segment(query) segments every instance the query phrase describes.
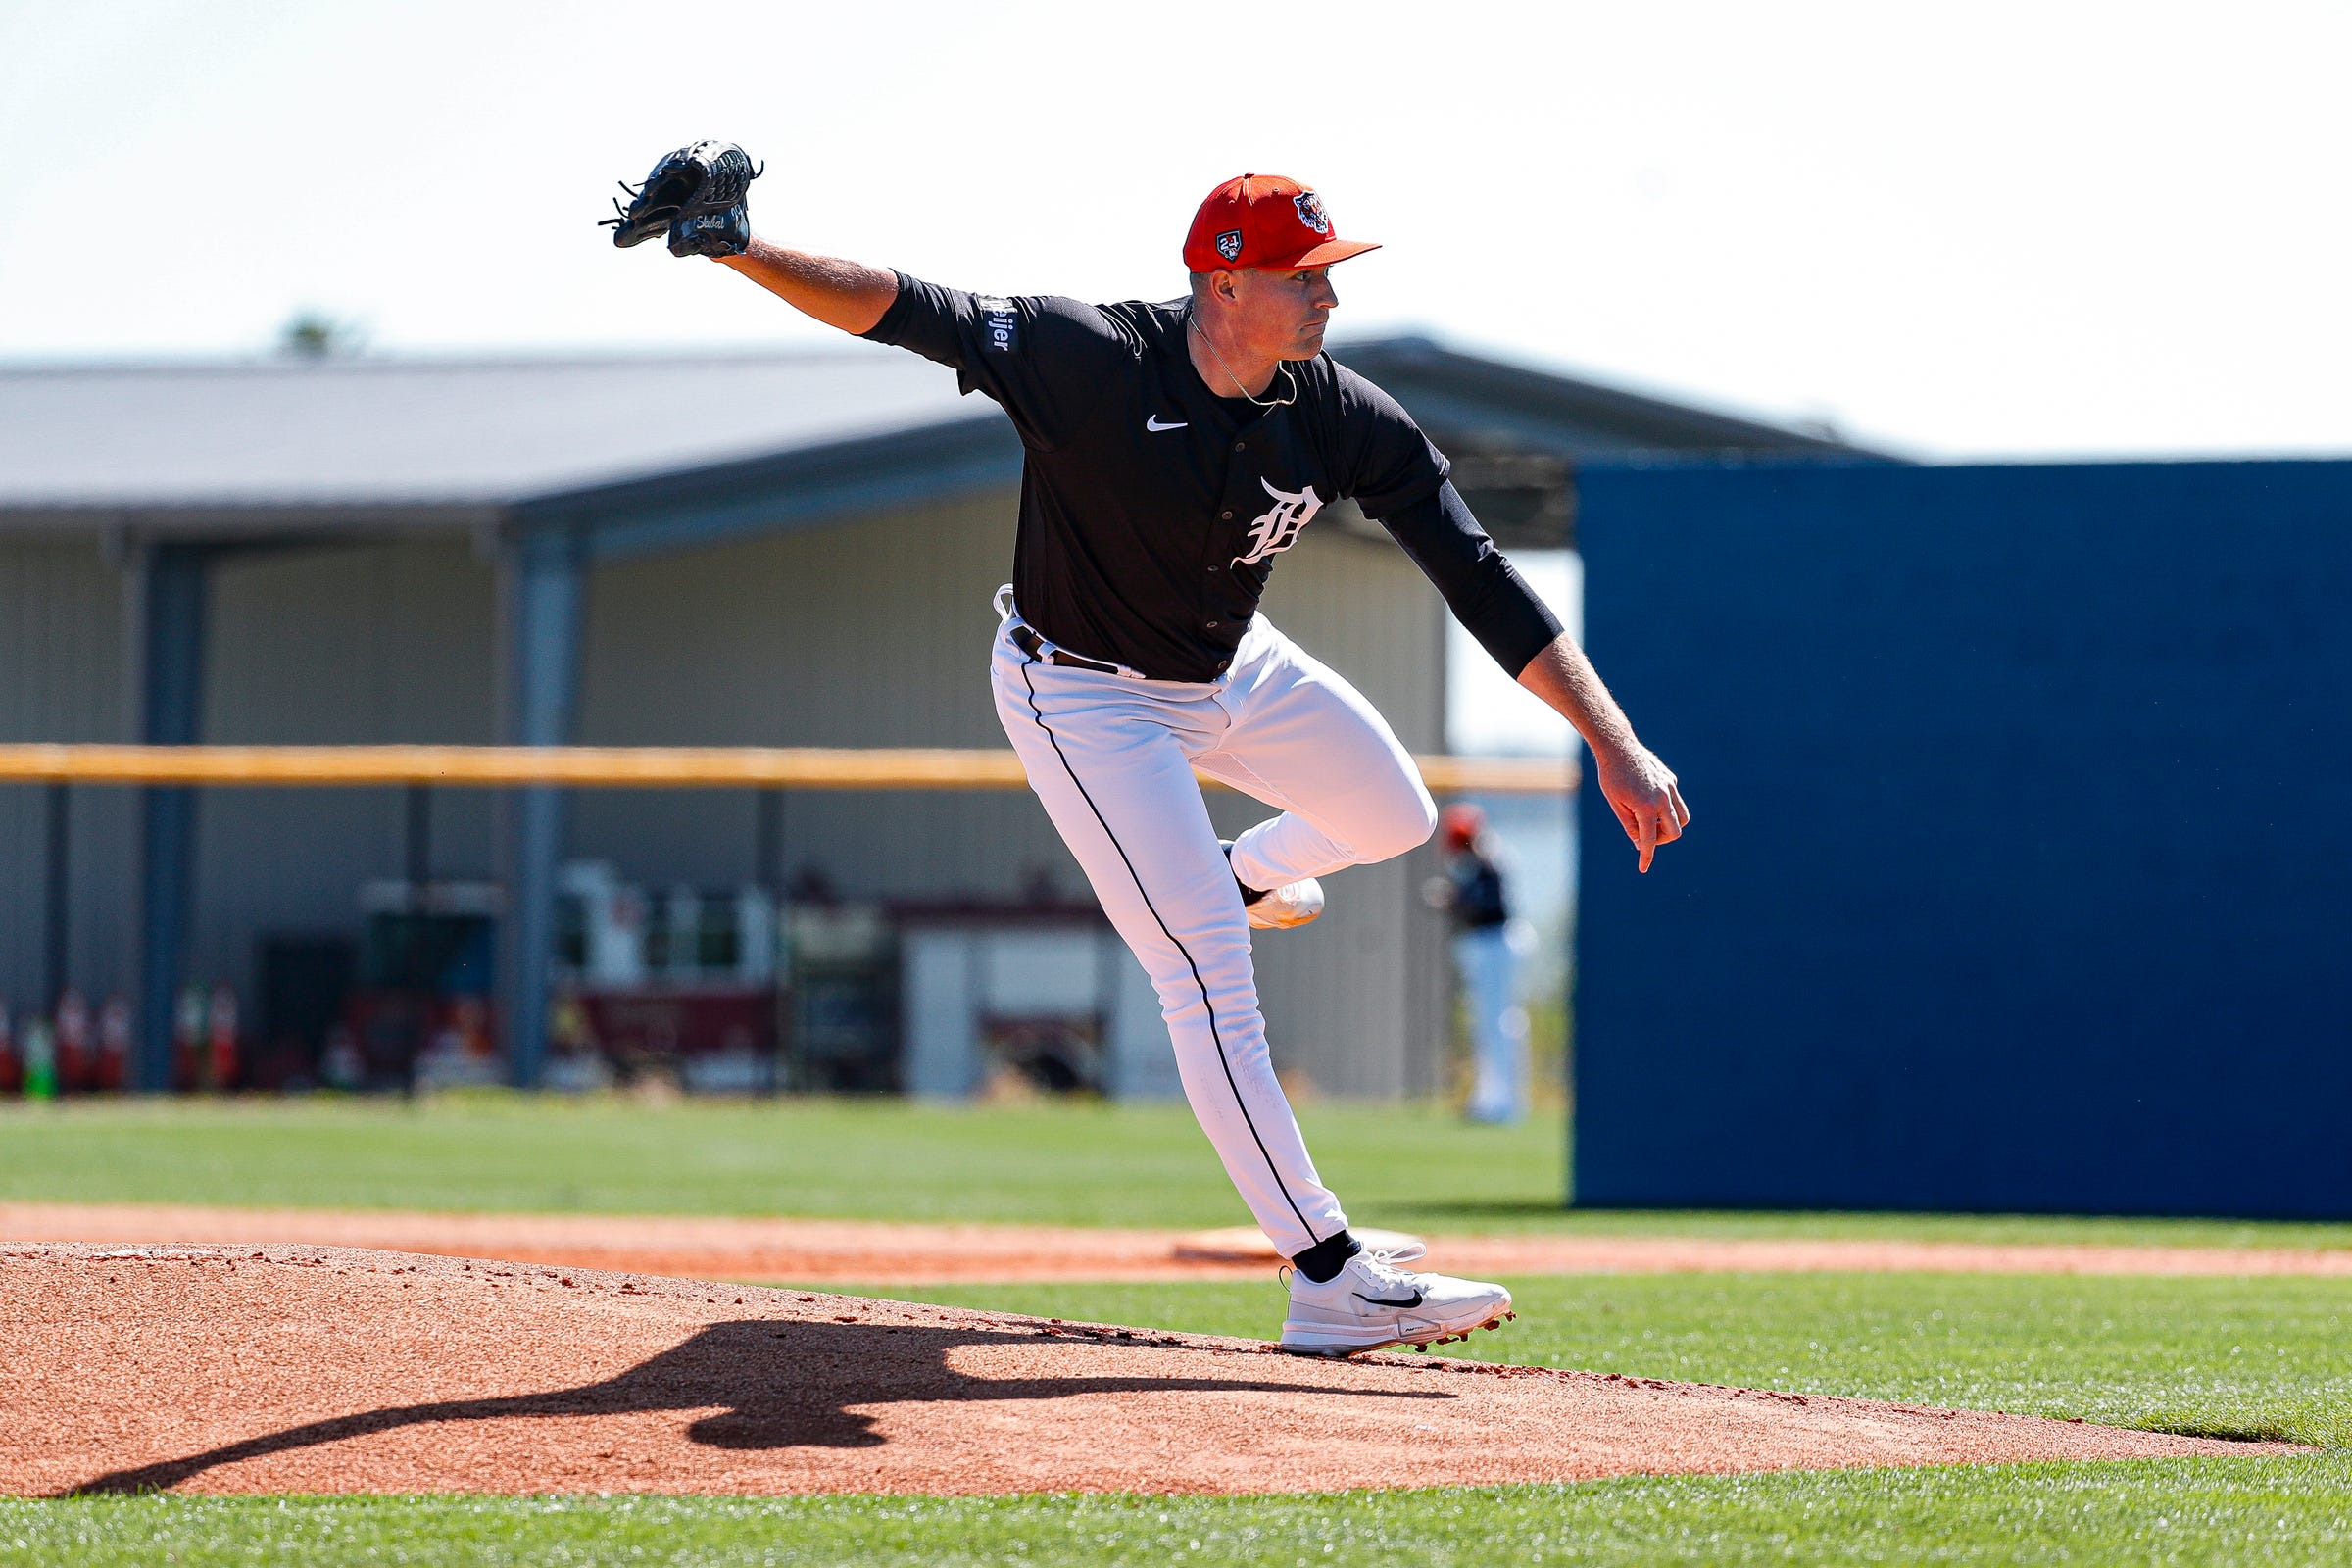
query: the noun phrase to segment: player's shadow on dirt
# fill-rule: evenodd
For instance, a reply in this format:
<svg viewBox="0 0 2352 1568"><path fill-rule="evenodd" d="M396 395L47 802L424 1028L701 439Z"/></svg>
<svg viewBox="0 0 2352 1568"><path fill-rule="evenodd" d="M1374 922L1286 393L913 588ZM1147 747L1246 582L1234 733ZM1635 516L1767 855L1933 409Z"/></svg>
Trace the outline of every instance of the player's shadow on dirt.
<svg viewBox="0 0 2352 1568"><path fill-rule="evenodd" d="M873 1430L873 1417L850 1409L904 1401L1050 1399L1081 1395L1201 1391L1297 1393L1300 1384L1240 1377L1078 1377L995 1380L963 1374L947 1364L950 1350L977 1345L1040 1345L1035 1333L790 1320L746 1320L712 1325L672 1348L606 1381L539 1394L396 1406L311 1423L180 1458L103 1475L72 1489L66 1495L168 1490L214 1467L420 1424L450 1421L574 1416L725 1407L693 1422L686 1434L695 1443L732 1449L874 1446L889 1441ZM1391 1398L1452 1398L1448 1392L1323 1388L1313 1392ZM1122 1341L1090 1342L1110 1350L1142 1348Z"/></svg>

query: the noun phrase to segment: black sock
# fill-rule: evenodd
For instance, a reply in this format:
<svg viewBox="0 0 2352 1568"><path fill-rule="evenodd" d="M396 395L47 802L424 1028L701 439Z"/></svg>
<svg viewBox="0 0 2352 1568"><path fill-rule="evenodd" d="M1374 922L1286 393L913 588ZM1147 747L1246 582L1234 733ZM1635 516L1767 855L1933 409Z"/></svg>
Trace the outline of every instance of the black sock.
<svg viewBox="0 0 2352 1568"><path fill-rule="evenodd" d="M1292 1257L1292 1262L1298 1271L1314 1283L1326 1283L1333 1279L1350 1258L1362 1250L1361 1245L1346 1230Z"/></svg>

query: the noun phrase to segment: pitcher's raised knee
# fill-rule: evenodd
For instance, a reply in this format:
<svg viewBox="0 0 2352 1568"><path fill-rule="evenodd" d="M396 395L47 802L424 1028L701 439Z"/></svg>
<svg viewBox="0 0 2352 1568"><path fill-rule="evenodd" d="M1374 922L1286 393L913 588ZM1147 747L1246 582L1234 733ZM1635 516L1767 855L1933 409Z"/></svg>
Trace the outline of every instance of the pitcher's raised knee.
<svg viewBox="0 0 2352 1568"><path fill-rule="evenodd" d="M1417 777L1401 782L1403 787L1388 792L1376 810L1367 811L1350 835L1361 863L1376 863L1403 855L1429 841L1438 825L1438 811L1433 799Z"/></svg>

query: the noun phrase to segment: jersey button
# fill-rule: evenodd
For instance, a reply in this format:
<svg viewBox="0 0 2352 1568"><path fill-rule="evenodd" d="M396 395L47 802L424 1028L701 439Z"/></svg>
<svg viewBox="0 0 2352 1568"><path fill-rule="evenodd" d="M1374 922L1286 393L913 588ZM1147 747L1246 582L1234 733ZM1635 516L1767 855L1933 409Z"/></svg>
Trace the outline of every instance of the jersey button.
<svg viewBox="0 0 2352 1568"><path fill-rule="evenodd" d="M1236 442L1233 450L1237 453L1245 452L1247 447L1245 442Z"/></svg>
<svg viewBox="0 0 2352 1568"><path fill-rule="evenodd" d="M1204 623L1206 629L1216 629L1220 623L1218 620L1212 619Z"/></svg>
<svg viewBox="0 0 2352 1568"><path fill-rule="evenodd" d="M1206 567L1206 571L1210 574L1215 574L1221 571L1222 567L1218 565L1212 564Z"/></svg>
<svg viewBox="0 0 2352 1568"><path fill-rule="evenodd" d="M1225 510L1220 514L1221 520L1232 520L1234 514L1231 510Z"/></svg>

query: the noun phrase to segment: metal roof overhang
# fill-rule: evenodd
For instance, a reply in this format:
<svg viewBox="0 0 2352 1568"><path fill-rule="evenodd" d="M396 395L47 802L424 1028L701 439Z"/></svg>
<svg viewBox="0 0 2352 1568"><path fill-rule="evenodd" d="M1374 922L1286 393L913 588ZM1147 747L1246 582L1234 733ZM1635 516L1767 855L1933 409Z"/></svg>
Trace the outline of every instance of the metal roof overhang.
<svg viewBox="0 0 2352 1568"><path fill-rule="evenodd" d="M568 533L586 562L622 560L754 536L823 526L876 512L939 503L1018 482L1022 448L1010 426L991 408L983 415L868 437L811 447L672 474L526 500L508 509L509 527L525 534Z"/></svg>
<svg viewBox="0 0 2352 1568"><path fill-rule="evenodd" d="M211 542L289 542L438 532L471 532L496 525L507 509L489 503L304 503L174 505L131 502L87 506L0 507L0 528L23 533L95 533L116 538Z"/></svg>
<svg viewBox="0 0 2352 1568"><path fill-rule="evenodd" d="M880 511L937 503L1018 483L1022 455L1017 436L993 408L973 416L612 484L503 502L211 504L196 506L138 504L78 507L0 508L0 527L26 532L90 533L126 541L308 544L439 532L515 539L564 535L585 562L621 560L752 536L830 525Z"/></svg>
<svg viewBox="0 0 2352 1568"><path fill-rule="evenodd" d="M1022 466L1019 439L992 404L969 415L614 482L538 495L404 501L350 499L303 502L0 507L0 527L29 531L94 531L122 540L306 543L432 532L463 532L482 540L568 554L585 563L624 560L757 536L832 525L884 511L950 501L1017 483ZM1643 457L1900 461L1830 438L1442 348L1424 339L1392 337L1340 348L1341 360L1390 389L1442 443L1460 443L1475 470L1484 471L1469 450L1515 452L1559 463Z"/></svg>

